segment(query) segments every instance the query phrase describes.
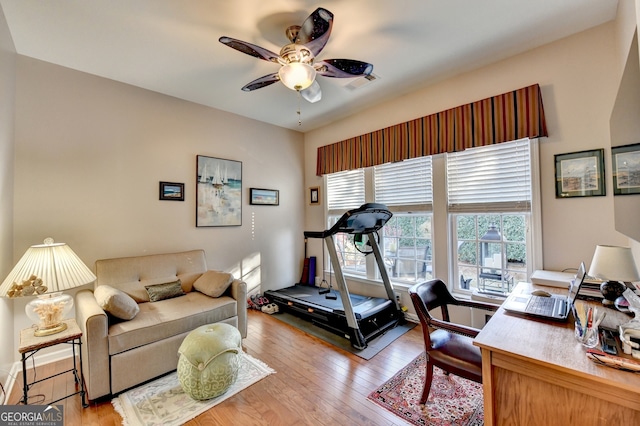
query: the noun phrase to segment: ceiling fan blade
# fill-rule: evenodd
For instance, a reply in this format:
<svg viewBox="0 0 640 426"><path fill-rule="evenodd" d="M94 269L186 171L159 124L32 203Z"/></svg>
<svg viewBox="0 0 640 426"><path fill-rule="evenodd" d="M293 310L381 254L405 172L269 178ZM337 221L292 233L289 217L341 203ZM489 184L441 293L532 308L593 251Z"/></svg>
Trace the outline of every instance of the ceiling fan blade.
<svg viewBox="0 0 640 426"><path fill-rule="evenodd" d="M373 70L373 65L365 62L348 59L328 59L326 60L317 62L313 65L318 74L326 77L343 78L362 76L365 76L371 74Z"/></svg>
<svg viewBox="0 0 640 426"><path fill-rule="evenodd" d="M266 49L256 45L226 36L219 37L220 42L230 47L248 55L271 62L278 63L279 55Z"/></svg>
<svg viewBox="0 0 640 426"><path fill-rule="evenodd" d="M318 8L304 21L293 43L304 44L316 56L320 53L326 44L330 36L333 23L333 19L334 15L329 11L323 8Z"/></svg>
<svg viewBox="0 0 640 426"><path fill-rule="evenodd" d="M242 90L247 92L255 90L272 84L280 80L278 73L272 73L274 74L269 74L252 81L244 86Z"/></svg>
<svg viewBox="0 0 640 426"><path fill-rule="evenodd" d="M314 103L320 101L322 97L322 94L320 86L317 81L314 81L311 86L304 90L300 91L301 96L310 103Z"/></svg>

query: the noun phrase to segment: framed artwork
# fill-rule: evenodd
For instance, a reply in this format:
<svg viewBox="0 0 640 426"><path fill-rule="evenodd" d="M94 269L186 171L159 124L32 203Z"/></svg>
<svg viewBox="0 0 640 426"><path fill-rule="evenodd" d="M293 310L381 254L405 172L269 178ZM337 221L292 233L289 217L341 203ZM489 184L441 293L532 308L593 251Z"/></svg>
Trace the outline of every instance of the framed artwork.
<svg viewBox="0 0 640 426"><path fill-rule="evenodd" d="M196 217L196 227L233 226L240 226L242 222L242 162L198 155L197 160L197 167L196 184L197 188Z"/></svg>
<svg viewBox="0 0 640 426"><path fill-rule="evenodd" d="M309 188L309 203L312 205L319 205L320 203L320 196L319 187L313 187Z"/></svg>
<svg viewBox="0 0 640 426"><path fill-rule="evenodd" d="M562 154L555 155L556 198L584 197L591 196L602 196L606 195L604 175L604 149L593 150Z"/></svg>
<svg viewBox="0 0 640 426"><path fill-rule="evenodd" d="M613 187L614 195L621 195L640 194L640 143L616 147L612 147L612 165Z"/></svg>
<svg viewBox="0 0 640 426"><path fill-rule="evenodd" d="M279 191L277 190L254 188L250 188L250 205L268 205L275 206L279 205Z"/></svg>
<svg viewBox="0 0 640 426"><path fill-rule="evenodd" d="M184 201L184 183L162 182L162 180L159 184L159 199L162 200L180 201Z"/></svg>

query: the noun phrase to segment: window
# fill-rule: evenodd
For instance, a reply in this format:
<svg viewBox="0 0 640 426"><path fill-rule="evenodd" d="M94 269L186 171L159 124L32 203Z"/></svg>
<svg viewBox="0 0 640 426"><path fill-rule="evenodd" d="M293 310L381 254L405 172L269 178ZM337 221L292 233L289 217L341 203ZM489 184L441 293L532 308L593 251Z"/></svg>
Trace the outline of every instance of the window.
<svg viewBox="0 0 640 426"><path fill-rule="evenodd" d="M401 213L396 213L388 222L383 229L384 253L384 258L390 278L399 281L407 281L413 283L423 280L432 278L431 235L431 214Z"/></svg>
<svg viewBox="0 0 640 426"><path fill-rule="evenodd" d="M365 171L362 169L358 170L348 171L331 174L326 176L328 219L328 229L333 226L342 215L347 211L358 207L365 203ZM366 276L366 261L365 257L361 252L357 251L353 239L353 235L341 233L334 236L334 240L338 257L341 263L343 273L348 274Z"/></svg>
<svg viewBox="0 0 640 426"><path fill-rule="evenodd" d="M456 242L452 248L455 261L451 272L454 277L455 287L464 290L476 289L482 292L508 293L515 283L527 279L531 272L529 267L532 263L531 235L532 223L531 142L527 139L472 149L447 155L447 176L451 239Z"/></svg>
<svg viewBox="0 0 640 426"><path fill-rule="evenodd" d="M327 194L327 203L330 215L338 212L343 212L341 214L351 209L356 208L365 203L365 192L364 169L348 171L331 174L326 176Z"/></svg>
<svg viewBox="0 0 640 426"><path fill-rule="evenodd" d="M397 163L391 163L366 169L332 174L326 176L328 204L328 226L330 227L347 211L365 203L365 193L370 193L375 202L387 205L394 215L381 232L380 244L388 274L392 280L414 283L418 280L431 277L431 205L432 199L431 176L431 157L421 157ZM339 259L344 273L378 280L378 268L373 256L365 256L355 247L353 235L339 234L334 237Z"/></svg>
<svg viewBox="0 0 640 426"><path fill-rule="evenodd" d="M394 215L381 230L380 245L388 274L393 282L407 285L436 277L447 277L454 290L507 293L518 281L528 279L540 257L539 194L537 168L537 141L526 139L472 149L457 153L412 159L359 170L326 175L328 205L327 215L329 228L344 213L367 202L384 203ZM359 252L354 244L353 235L339 234L334 239L344 274L379 281L375 258Z"/></svg>
<svg viewBox="0 0 640 426"><path fill-rule="evenodd" d="M457 246L457 271L460 277L457 283L460 289L469 290L474 288L482 292L508 293L518 281L526 281L527 273L527 255L525 231L527 228L530 214L504 214L453 214L453 232L456 236Z"/></svg>
<svg viewBox="0 0 640 426"><path fill-rule="evenodd" d="M383 252L389 275L391 280L412 283L432 278L431 237L432 216L431 212L432 198L432 186L431 157L420 157L397 163L391 163L373 167L375 201L387 205L395 214L382 230Z"/></svg>

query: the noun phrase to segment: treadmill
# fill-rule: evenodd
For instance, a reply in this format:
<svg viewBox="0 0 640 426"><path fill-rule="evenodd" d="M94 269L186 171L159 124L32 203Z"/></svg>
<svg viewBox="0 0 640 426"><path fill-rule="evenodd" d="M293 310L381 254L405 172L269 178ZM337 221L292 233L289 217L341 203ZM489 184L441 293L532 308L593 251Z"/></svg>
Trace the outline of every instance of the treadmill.
<svg viewBox="0 0 640 426"><path fill-rule="evenodd" d="M310 321L314 324L349 339L353 347L359 350L365 349L369 341L404 321L404 317L392 287L377 240L377 233L393 215L385 205L377 203L367 203L346 213L330 229L322 231L304 231L305 241L309 238L321 238L325 242L335 274L336 284L339 294L335 294L331 289L299 284L287 288L265 292L266 296L279 306L280 311L287 311ZM367 236L385 287L387 299L350 294L336 251L334 237L338 233L354 234L358 238L363 235Z"/></svg>

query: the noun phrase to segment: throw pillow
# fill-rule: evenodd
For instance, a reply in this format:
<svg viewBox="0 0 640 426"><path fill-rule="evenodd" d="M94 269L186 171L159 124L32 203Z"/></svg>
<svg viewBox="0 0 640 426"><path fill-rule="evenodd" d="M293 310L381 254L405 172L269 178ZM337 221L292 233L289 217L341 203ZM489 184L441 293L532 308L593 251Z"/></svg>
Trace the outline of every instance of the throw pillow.
<svg viewBox="0 0 640 426"><path fill-rule="evenodd" d="M211 297L217 298L222 295L233 281L234 279L232 274L226 272L211 270L209 270L204 273L194 282L193 287L198 291Z"/></svg>
<svg viewBox="0 0 640 426"><path fill-rule="evenodd" d="M108 313L117 318L125 320L131 320L139 313L139 307L136 301L122 291L107 285L99 285L94 291L94 296L100 307Z"/></svg>
<svg viewBox="0 0 640 426"><path fill-rule="evenodd" d="M149 296L150 302L154 302L172 298L182 296L185 294L181 286L181 282L182 281L178 280L173 282L146 286L145 287Z"/></svg>

